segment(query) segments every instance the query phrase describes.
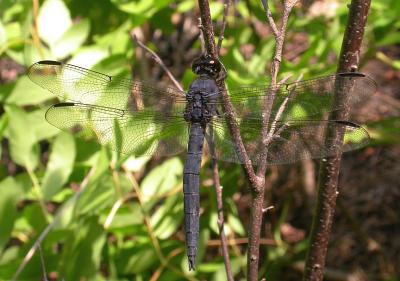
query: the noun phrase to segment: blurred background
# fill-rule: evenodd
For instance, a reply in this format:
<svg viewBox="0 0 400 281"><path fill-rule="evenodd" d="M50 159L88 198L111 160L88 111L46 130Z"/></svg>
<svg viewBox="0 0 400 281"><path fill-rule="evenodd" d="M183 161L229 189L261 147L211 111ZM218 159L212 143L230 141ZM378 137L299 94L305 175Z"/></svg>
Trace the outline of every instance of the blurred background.
<svg viewBox="0 0 400 281"><path fill-rule="evenodd" d="M55 96L32 83L25 74L27 67L37 61L47 59L59 60L113 75L123 74L143 79L154 79L171 84L164 72L130 37L130 32L157 53L186 90L194 76L190 70L191 61L201 53L198 26L199 13L196 1L118 0L1 0L0 5L0 154L0 280L10 280L18 273L18 280L46 280L226 280L218 233L215 192L212 184L209 158L203 161L201 180L201 240L197 271L188 273L184 239L182 182L183 154L170 158L131 157L119 158L110 150L94 142L84 141L49 125L44 118L46 109L58 101ZM372 2L364 38L360 70L373 78L378 84L378 91L353 112L357 120L366 127L373 140L368 147L345 154L342 162L337 209L327 257L326 280L400 280L400 225L399 221L400 129L400 0L381 0ZM266 194L266 205L276 207L266 215L262 237L260 274L271 280L301 280L316 193L318 161L309 160L293 165L271 166L266 179L271 183ZM293 11L289 21L280 78L292 75L292 81L302 74L307 78L334 73L346 23L348 0L303 0ZM229 14L220 57L228 71L228 86L267 83L274 43L260 0L234 1ZM245 280L247 233L249 218L250 193L240 165L220 162L220 172L230 253L235 280ZM211 1L211 10L217 36L222 25L223 1ZM281 1L269 1L273 14L278 20L282 12ZM41 244L29 260L24 259L35 242Z"/></svg>

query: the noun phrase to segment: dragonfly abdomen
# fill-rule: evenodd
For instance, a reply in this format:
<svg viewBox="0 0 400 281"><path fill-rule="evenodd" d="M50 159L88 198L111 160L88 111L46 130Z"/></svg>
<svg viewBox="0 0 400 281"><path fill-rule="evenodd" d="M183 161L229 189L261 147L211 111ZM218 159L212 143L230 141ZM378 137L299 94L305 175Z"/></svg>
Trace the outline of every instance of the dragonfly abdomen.
<svg viewBox="0 0 400 281"><path fill-rule="evenodd" d="M199 177L204 137L204 129L200 123L192 123L190 127L190 131L187 157L184 168L183 184L184 200L185 224L187 251L189 266L189 270L194 270L196 261L197 248L199 236L199 188L200 182Z"/></svg>

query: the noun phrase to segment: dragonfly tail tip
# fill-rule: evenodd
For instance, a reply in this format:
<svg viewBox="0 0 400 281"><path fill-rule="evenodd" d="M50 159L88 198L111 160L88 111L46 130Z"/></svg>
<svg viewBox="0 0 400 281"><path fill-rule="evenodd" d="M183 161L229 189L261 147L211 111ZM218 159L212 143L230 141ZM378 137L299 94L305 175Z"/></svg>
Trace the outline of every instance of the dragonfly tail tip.
<svg viewBox="0 0 400 281"><path fill-rule="evenodd" d="M195 270L195 257L193 256L188 256L188 261L189 271L193 270L194 272Z"/></svg>

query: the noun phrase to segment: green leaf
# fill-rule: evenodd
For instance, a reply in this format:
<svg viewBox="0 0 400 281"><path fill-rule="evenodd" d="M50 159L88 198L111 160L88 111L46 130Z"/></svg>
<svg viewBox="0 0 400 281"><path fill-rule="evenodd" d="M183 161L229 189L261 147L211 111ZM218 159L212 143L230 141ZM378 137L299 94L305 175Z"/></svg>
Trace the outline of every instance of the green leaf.
<svg viewBox="0 0 400 281"><path fill-rule="evenodd" d="M23 190L19 183L14 179L8 176L6 179L0 182L0 230L0 252L2 252L3 248L8 241L11 235L12 229L13 231L14 222L17 216L17 210L16 205L23 193Z"/></svg>
<svg viewBox="0 0 400 281"><path fill-rule="evenodd" d="M63 261L72 261L70 262L64 262L61 275L66 280L87 280L93 277L99 269L100 266L101 254L102 249L106 241L106 237L102 227L97 222L97 217L91 217L90 219L81 221L76 229L70 236L64 246ZM75 263L78 262L79 266Z"/></svg>
<svg viewBox="0 0 400 281"><path fill-rule="evenodd" d="M46 0L40 9L38 19L38 29L39 35L48 45L53 46L62 36L70 27L72 24L69 11L64 2L60 0Z"/></svg>
<svg viewBox="0 0 400 281"><path fill-rule="evenodd" d="M87 47L83 48L80 48L79 50L68 63L73 64L82 67L88 68L92 68L95 64L104 59L109 55L106 49L94 45L92 46Z"/></svg>
<svg viewBox="0 0 400 281"><path fill-rule="evenodd" d="M144 198L146 201L153 197L164 193L170 190L176 186L181 183L182 177L183 166L179 158L175 157L166 161L161 165L153 169L144 179L141 184L141 188L143 192Z"/></svg>
<svg viewBox="0 0 400 281"><path fill-rule="evenodd" d="M9 117L8 132L8 138L10 145L11 159L16 163L23 166L33 171L39 162L39 148L36 142L36 137L34 132L31 128L27 114L22 110L15 106L7 106L6 111Z"/></svg>
<svg viewBox="0 0 400 281"><path fill-rule="evenodd" d="M27 114L28 121L31 125L30 127L31 129L34 133L36 137L37 142L51 138L55 136L61 132L59 129L51 125L46 121L45 117L45 113L47 110L47 108L40 108L42 109L35 110L28 113Z"/></svg>
<svg viewBox="0 0 400 281"><path fill-rule="evenodd" d="M7 41L7 38L5 29L1 21L0 22L0 50L3 46Z"/></svg>
<svg viewBox="0 0 400 281"><path fill-rule="evenodd" d="M55 97L54 95L35 84L26 76L21 76L17 81L11 92L10 96L6 100L7 103L14 104L20 106L32 105L36 105L50 99Z"/></svg>
<svg viewBox="0 0 400 281"><path fill-rule="evenodd" d="M400 142L400 119L397 117L391 117L380 121L368 124L367 129L372 139L375 144L386 145L398 145Z"/></svg>
<svg viewBox="0 0 400 281"><path fill-rule="evenodd" d="M134 273L140 273L147 269L155 263L157 259L156 254L154 251L153 247L150 246L150 240L146 243L140 244L133 247L122 247L113 259L119 272L123 274Z"/></svg>
<svg viewBox="0 0 400 281"><path fill-rule="evenodd" d="M125 204L130 206L123 206L119 208L112 221L108 228L111 231L117 231L115 230L126 228L130 226L137 225L143 225L143 214L141 208L139 204L135 202L131 203L127 203ZM102 225L104 224L109 214L108 212L107 216L102 216L101 221Z"/></svg>
<svg viewBox="0 0 400 281"><path fill-rule="evenodd" d="M75 145L73 137L69 134L65 133L60 133L57 137L54 142L50 157L45 174L43 179L42 186L44 199L47 200L51 199L62 187L67 181L69 176L72 171L76 152L75 149Z"/></svg>
<svg viewBox="0 0 400 281"><path fill-rule="evenodd" d="M121 10L127 13L130 13L139 16L143 16L147 18L151 17L153 14L170 4L173 0L156 0L158 1L150 0L133 1L117 0L112 0L113 3Z"/></svg>
<svg viewBox="0 0 400 281"><path fill-rule="evenodd" d="M90 24L89 20L85 19L73 25L56 41L54 46L52 50L54 55L59 59L62 59L69 55L73 53L84 43L87 38L89 34L90 28Z"/></svg>
<svg viewBox="0 0 400 281"><path fill-rule="evenodd" d="M245 234L245 230L239 218L230 214L228 214L227 224L228 224L233 231L241 236L244 236ZM226 234L229 235L229 233Z"/></svg>
<svg viewBox="0 0 400 281"><path fill-rule="evenodd" d="M151 218L151 224L153 225L154 233L157 237L161 239L165 239L169 238L172 234L176 233L177 230L181 224L183 217L183 199L180 193L175 195L168 197L158 209L155 213Z"/></svg>

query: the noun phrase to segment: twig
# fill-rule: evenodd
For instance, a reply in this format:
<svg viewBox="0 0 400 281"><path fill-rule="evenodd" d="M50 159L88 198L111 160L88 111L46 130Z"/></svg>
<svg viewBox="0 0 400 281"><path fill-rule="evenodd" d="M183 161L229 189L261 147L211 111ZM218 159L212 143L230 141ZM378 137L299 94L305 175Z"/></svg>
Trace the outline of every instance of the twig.
<svg viewBox="0 0 400 281"><path fill-rule="evenodd" d="M131 34L130 34L133 41L136 42L137 45L150 54L152 59L157 63L158 63L168 76L174 84L179 90L183 91L183 89L179 82L178 82L172 74L165 65L159 56L153 51L141 42L132 31Z"/></svg>
<svg viewBox="0 0 400 281"><path fill-rule="evenodd" d="M318 281L323 279L327 248L333 220L336 203L338 178L341 159L341 149L343 141L343 130L328 130L325 144L329 147L337 147L336 154L321 161L320 163L317 204L310 235L310 247L307 256L304 276L302 280L309 281ZM343 41L337 72L347 72L357 68L359 60L362 39L370 5L370 0L352 0L349 13L349 17ZM347 104L348 93L343 91L339 85L335 85L335 89L334 104ZM342 110L334 112L329 118L336 120L344 120L349 113L349 109L346 105Z"/></svg>
<svg viewBox="0 0 400 281"><path fill-rule="evenodd" d="M226 25L227 19L228 14L230 5L231 5L231 1L229 0L225 0L224 3L223 19L222 21L220 33L218 40L217 47L217 52L218 56L220 55L221 45L222 47L222 42L224 38L224 34Z"/></svg>
<svg viewBox="0 0 400 281"><path fill-rule="evenodd" d="M262 141L267 147L270 142L271 142L274 136L279 136L276 131L275 132L277 123L281 120L282 115L286 109L288 102L292 97L295 92L295 87L292 89L290 89L288 94L284 100L281 104L277 112L272 123L266 139ZM303 75L302 73L295 82L299 82L302 79ZM283 126L278 130L282 131Z"/></svg>
<svg viewBox="0 0 400 281"><path fill-rule="evenodd" d="M283 13L281 26L279 32L273 19L266 0L262 0L266 15L274 34L276 43L275 46L275 50L271 66L271 85L272 91L270 91L270 95L265 101L264 105L263 110L262 139L267 140L269 132L268 131L270 115L277 91L277 76L279 71L282 58L283 46L285 38L286 33L286 29L289 16L292 9L294 7L298 0L285 0L283 4ZM257 172L257 176L261 177L261 176L265 175L267 164L267 151L265 151L260 159Z"/></svg>
<svg viewBox="0 0 400 281"><path fill-rule="evenodd" d="M269 0L261 0L264 10L266 14L266 16L269 22L269 24L276 39L277 38L280 36L280 32L279 32L275 22L273 18L272 14L269 8L268 1Z"/></svg>
<svg viewBox="0 0 400 281"><path fill-rule="evenodd" d="M218 220L217 220L220 236L221 245L227 277L228 281L234 281L233 277L230 260L229 255L227 239L224 230L224 216L223 209L222 190L222 186L220 185L217 160L214 158L212 159L213 173L213 177L216 194L217 204L217 208Z"/></svg>
<svg viewBox="0 0 400 281"><path fill-rule="evenodd" d="M43 278L44 281L48 281L46 268L45 266L45 262L44 260L42 248L40 244L39 244L38 248L39 250L41 265L42 268Z"/></svg>
<svg viewBox="0 0 400 281"><path fill-rule="evenodd" d="M13 277L12 280L18 280L19 275L20 275L41 244L47 235L54 227L59 221L63 214L65 209L61 209L57 214L52 223L48 224L47 226L42 232L31 248L25 256ZM79 198L82 193L82 192L87 185L89 181L89 180L94 173L95 169L95 165L85 177L81 183L79 189L69 201L75 201ZM68 202L64 204L68 206Z"/></svg>

